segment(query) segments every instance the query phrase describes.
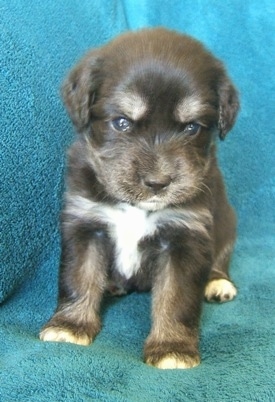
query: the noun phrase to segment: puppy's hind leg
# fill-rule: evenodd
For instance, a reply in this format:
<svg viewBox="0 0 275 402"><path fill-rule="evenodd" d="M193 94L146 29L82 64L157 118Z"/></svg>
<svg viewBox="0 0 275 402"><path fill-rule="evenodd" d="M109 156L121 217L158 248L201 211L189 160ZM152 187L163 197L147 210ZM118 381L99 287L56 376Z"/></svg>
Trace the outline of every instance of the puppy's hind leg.
<svg viewBox="0 0 275 402"><path fill-rule="evenodd" d="M91 343L101 328L99 313L100 304L106 284L106 252L103 247L101 239L89 234L89 238L84 239L79 235L70 237L65 243L63 250L63 255L61 268L59 289L60 297L59 304L55 313L49 321L42 329L40 333L40 339L45 341L68 342L83 345L87 345Z"/></svg>
<svg viewBox="0 0 275 402"><path fill-rule="evenodd" d="M233 247L233 243L229 243L223 248L217 256L212 268L209 279L205 289L205 297L208 302L224 302L231 301L237 294L237 290L236 288L230 279L228 272L230 260L231 255Z"/></svg>

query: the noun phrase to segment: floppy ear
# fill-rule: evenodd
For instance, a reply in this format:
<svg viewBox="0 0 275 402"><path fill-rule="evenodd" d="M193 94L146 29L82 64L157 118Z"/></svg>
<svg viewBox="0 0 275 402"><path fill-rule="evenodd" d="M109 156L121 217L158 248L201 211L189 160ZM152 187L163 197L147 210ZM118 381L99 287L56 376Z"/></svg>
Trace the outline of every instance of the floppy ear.
<svg viewBox="0 0 275 402"><path fill-rule="evenodd" d="M70 117L74 124L78 132L82 132L89 124L91 119L91 109L95 96L95 92L99 85L99 79L101 60L99 56L100 52L99 50L94 50L90 52L73 68L64 82L61 89L62 97Z"/></svg>
<svg viewBox="0 0 275 402"><path fill-rule="evenodd" d="M218 90L219 94L219 119L218 121L219 137L223 140L228 132L233 126L235 122L238 113L239 107L239 100L238 93L229 78L225 76L220 85Z"/></svg>

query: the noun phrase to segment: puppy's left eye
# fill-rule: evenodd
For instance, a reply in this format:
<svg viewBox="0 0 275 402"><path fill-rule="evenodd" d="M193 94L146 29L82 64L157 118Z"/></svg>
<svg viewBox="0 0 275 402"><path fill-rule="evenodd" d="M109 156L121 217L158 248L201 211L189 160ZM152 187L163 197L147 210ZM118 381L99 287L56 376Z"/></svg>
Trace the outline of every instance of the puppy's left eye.
<svg viewBox="0 0 275 402"><path fill-rule="evenodd" d="M112 128L113 128L117 131L121 132L125 132L130 131L133 126L133 123L129 120L124 117L119 117L112 120L111 123Z"/></svg>
<svg viewBox="0 0 275 402"><path fill-rule="evenodd" d="M196 135L201 129L201 125L197 123L193 122L190 123L185 126L184 133L185 133L191 136L194 135Z"/></svg>

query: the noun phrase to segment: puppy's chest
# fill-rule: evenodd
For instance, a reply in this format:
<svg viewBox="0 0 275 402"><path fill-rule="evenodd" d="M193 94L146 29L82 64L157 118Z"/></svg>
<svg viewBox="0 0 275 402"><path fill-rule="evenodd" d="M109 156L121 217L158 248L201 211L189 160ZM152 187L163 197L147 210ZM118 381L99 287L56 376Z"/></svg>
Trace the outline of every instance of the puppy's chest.
<svg viewBox="0 0 275 402"><path fill-rule="evenodd" d="M157 230L157 224L153 215L148 214L148 212L142 210L128 205L124 205L119 208L112 210L108 217L109 234L115 245L115 266L119 273L127 279L136 274L140 267L143 253L140 246L143 239L153 237Z"/></svg>

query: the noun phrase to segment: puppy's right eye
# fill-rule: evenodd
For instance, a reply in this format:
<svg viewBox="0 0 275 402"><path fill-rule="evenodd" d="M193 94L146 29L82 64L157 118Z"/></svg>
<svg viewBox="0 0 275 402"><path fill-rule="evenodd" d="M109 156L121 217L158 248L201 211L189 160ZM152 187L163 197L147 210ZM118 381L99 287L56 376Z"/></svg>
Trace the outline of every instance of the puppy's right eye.
<svg viewBox="0 0 275 402"><path fill-rule="evenodd" d="M133 123L129 120L124 117L117 117L111 121L111 125L114 130L121 132L126 132L131 130L133 126Z"/></svg>
<svg viewBox="0 0 275 402"><path fill-rule="evenodd" d="M192 123L187 124L184 130L185 133L191 136L196 135L201 129L201 125L195 122L190 122Z"/></svg>

